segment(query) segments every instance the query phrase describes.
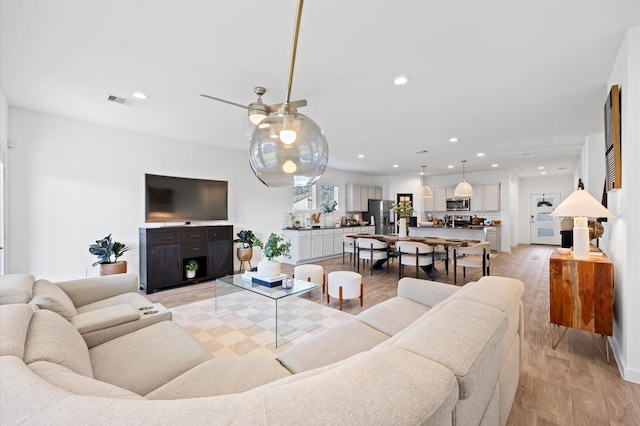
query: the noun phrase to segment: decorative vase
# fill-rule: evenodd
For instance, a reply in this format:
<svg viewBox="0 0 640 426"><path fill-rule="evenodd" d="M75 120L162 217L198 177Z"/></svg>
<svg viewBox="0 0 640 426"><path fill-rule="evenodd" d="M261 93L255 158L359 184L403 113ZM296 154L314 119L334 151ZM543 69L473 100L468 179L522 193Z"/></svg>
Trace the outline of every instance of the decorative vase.
<svg viewBox="0 0 640 426"><path fill-rule="evenodd" d="M100 276L108 275L126 273L127 271L127 261L121 261L114 263L100 263Z"/></svg>
<svg viewBox="0 0 640 426"><path fill-rule="evenodd" d="M333 213L323 213L322 218L323 222L323 226L328 228L329 227L334 227L334 217Z"/></svg>
<svg viewBox="0 0 640 426"><path fill-rule="evenodd" d="M259 276L268 277L273 277L277 276L281 274L281 263L274 260L270 260L266 259L259 262L257 267Z"/></svg>
<svg viewBox="0 0 640 426"><path fill-rule="evenodd" d="M398 222L398 233L399 237L407 237L407 218L400 218Z"/></svg>
<svg viewBox="0 0 640 426"><path fill-rule="evenodd" d="M191 279L195 277L196 273L196 271L192 270L188 270L187 269L186 274L187 279Z"/></svg>

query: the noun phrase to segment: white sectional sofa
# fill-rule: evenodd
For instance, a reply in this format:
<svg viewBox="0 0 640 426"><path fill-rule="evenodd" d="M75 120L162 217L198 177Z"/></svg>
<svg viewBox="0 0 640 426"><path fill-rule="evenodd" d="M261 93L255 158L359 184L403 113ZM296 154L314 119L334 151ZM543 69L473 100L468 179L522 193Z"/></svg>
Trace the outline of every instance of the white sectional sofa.
<svg viewBox="0 0 640 426"><path fill-rule="evenodd" d="M327 424L505 425L516 390L521 366L523 282L493 275L461 287L404 277L398 284L398 296L375 306L352 319L294 345L276 358L250 358L214 359L192 336L171 321L161 321L89 347L74 326L59 314L21 303L0 305L0 424Z"/></svg>

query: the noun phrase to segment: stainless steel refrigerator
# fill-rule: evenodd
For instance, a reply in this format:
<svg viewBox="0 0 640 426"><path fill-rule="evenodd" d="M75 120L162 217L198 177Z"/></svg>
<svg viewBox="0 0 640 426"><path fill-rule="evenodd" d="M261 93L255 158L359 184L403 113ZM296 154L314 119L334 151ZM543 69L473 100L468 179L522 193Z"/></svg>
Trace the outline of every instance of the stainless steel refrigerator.
<svg viewBox="0 0 640 426"><path fill-rule="evenodd" d="M368 212L363 213L363 219L370 222L372 217L375 223L375 233L387 235L394 233L394 212L392 211L393 201L387 200L370 200L368 202Z"/></svg>

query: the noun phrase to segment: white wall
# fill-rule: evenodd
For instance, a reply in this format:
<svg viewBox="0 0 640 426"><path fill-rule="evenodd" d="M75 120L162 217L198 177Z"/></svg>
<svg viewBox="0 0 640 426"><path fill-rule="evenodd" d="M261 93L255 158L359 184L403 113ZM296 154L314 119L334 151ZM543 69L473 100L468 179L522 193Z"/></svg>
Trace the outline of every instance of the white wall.
<svg viewBox="0 0 640 426"><path fill-rule="evenodd" d="M5 171L8 147L8 104L2 89L0 87L0 274L3 274L5 270L5 251L4 247L6 243L5 239L6 235L6 226L5 221L7 206L7 194L4 176L5 176Z"/></svg>
<svg viewBox="0 0 640 426"><path fill-rule="evenodd" d="M609 220L605 227L602 247L615 265L615 307L614 334L611 340L615 355L622 374L625 379L640 383L640 310L637 305L640 300L640 263L638 259L637 245L640 240L640 223L638 216L640 209L640 199L638 189L640 182L640 168L637 163L640 155L640 79L640 26L628 30L620 48L606 87L602 93L603 105L612 84L620 85L622 123L621 132L622 154L622 189L608 193L608 209L617 216Z"/></svg>
<svg viewBox="0 0 640 426"><path fill-rule="evenodd" d="M577 179L572 175L561 175L559 176L543 176L532 178L522 178L519 180L518 195L518 229L517 233L519 238L518 242L524 244L531 244L530 231L530 195L536 193L560 193L562 201L577 188ZM558 244L560 244L560 236L558 236Z"/></svg>
<svg viewBox="0 0 640 426"><path fill-rule="evenodd" d="M112 232L114 238L133 248L122 257L129 263L129 272L139 273L138 229L144 225L144 174L149 173L175 176L225 180L229 181L229 222L215 222L234 224L234 234L241 229L252 229L261 239L282 229L284 215L292 209L292 188L267 188L254 177L249 165L247 152L223 149L112 128L12 107L9 114L11 148L8 183L11 194L8 213L9 231L7 273L30 272L40 277L56 280L96 275L99 271L91 266L95 259L88 252L88 244ZM344 206L345 182L372 183L372 179L362 175L328 169L319 182L340 186L340 203ZM260 258L259 249L253 258Z"/></svg>
<svg viewBox="0 0 640 426"><path fill-rule="evenodd" d="M139 269L138 246L138 228L144 226L144 173L150 173L229 181L229 220L237 229L248 227L262 237L282 228L281 212L290 208L291 188L267 188L252 175L246 152L226 150L122 130L39 113L12 107L9 114L11 148L8 181L11 196L8 211L9 233L7 251L7 273L27 272L54 280L75 278L99 273L91 265L95 259L88 252L88 244L113 232L114 238L133 248L122 257L129 262L129 271L137 273Z"/></svg>

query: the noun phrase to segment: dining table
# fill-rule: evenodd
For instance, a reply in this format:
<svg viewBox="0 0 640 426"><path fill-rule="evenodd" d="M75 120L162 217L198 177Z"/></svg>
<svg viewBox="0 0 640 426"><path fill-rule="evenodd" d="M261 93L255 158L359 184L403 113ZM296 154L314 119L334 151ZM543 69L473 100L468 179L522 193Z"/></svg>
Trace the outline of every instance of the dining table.
<svg viewBox="0 0 640 426"><path fill-rule="evenodd" d="M480 240L472 240L437 237L425 237L413 236L403 237L396 234L358 234L350 233L345 235L346 237L355 238L368 238L386 242L389 244L390 256L386 259L377 260L372 267L375 269L381 269L384 264L395 252L394 246L399 241L409 241L420 242L428 245L437 246L444 246L447 251L448 251L450 247L462 247L480 243Z"/></svg>

